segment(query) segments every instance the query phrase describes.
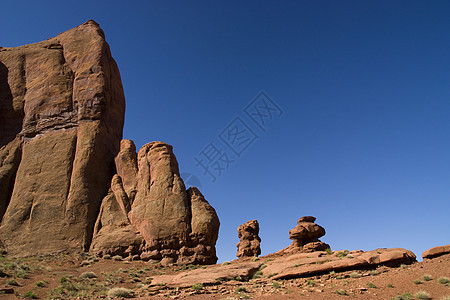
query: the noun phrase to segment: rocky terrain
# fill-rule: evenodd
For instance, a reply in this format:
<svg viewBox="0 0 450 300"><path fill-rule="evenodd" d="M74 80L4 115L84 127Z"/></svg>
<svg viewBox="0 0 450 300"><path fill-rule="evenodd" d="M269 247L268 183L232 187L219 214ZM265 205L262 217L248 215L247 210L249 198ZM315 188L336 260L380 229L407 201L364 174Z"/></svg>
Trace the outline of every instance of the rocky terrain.
<svg viewBox="0 0 450 300"><path fill-rule="evenodd" d="M118 256L103 255L103 259L88 253L45 255L23 258L0 257L0 298L5 299L29 298L52 299L97 299L118 296L140 299L325 299L353 298L364 299L450 299L450 252L441 252L440 247L433 250L435 257L416 263L414 254L404 249L377 249L369 252L355 251L324 251L296 254L271 258L270 256L241 259L216 265L180 265L164 266L160 263L155 263L142 261L127 261Z"/></svg>
<svg viewBox="0 0 450 300"><path fill-rule="evenodd" d="M43 42L14 48L0 48L0 297L5 299L28 298L68 299L127 298L261 299L331 299L348 296L364 299L450 299L450 245L434 247L423 253L424 262L417 262L415 254L403 248L377 249L370 251L352 250L331 251L331 246L319 240L326 233L313 216L302 216L289 234L293 244L277 252L258 258L261 253L258 220L252 220L238 227L237 260L217 264L216 247L220 223L216 212L196 186L186 189L171 145L158 141L148 143L137 150L132 140L122 139L125 102L119 71L111 55L102 30L93 20L88 22Z"/></svg>
<svg viewBox="0 0 450 300"><path fill-rule="evenodd" d="M0 246L3 252L15 257L43 254L51 254L63 251L75 252L90 251L100 256L113 255L169 264L211 264L217 261L215 246L220 224L216 213L196 187L187 190L180 176L177 161L170 145L160 142L152 142L145 145L137 152L133 141L122 139L125 105L125 100L118 68L111 55L102 30L95 21L89 21L77 27L40 43L13 48L0 48L0 220Z"/></svg>

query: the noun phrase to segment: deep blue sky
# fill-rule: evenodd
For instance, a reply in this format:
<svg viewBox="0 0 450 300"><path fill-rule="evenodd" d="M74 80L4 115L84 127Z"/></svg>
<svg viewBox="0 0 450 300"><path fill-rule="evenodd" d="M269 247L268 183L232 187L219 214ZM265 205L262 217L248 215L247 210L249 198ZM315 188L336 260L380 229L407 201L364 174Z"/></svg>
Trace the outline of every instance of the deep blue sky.
<svg viewBox="0 0 450 300"><path fill-rule="evenodd" d="M222 223L217 247L220 262L236 258L237 226L253 218L260 222L263 254L274 252L289 245L288 232L302 215L314 215L328 233L323 239L334 249L358 249L369 250L380 247L403 247L413 251L420 257L424 249L449 243L450 221L450 90L450 1L204 1L27 1L3 1L0 7L0 45L9 47L41 41L93 18L102 27L121 72L127 104L124 138L133 139L138 148L150 141L161 140L173 145L182 172L197 176L206 199L216 208ZM194 159L212 141L235 162L213 183L197 165ZM268 121L264 133L242 111L260 91L265 91L285 113ZM259 137L238 157L220 141L219 135L238 116Z"/></svg>

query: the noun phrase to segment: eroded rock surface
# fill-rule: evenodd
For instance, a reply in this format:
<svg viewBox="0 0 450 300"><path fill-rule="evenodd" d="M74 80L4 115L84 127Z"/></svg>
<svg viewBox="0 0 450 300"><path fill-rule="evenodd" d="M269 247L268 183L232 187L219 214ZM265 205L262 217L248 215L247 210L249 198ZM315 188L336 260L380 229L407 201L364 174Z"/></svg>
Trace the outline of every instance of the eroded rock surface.
<svg viewBox="0 0 450 300"><path fill-rule="evenodd" d="M257 220L252 220L243 224L238 227L238 235L240 242L236 245L238 249L237 252L237 257L241 258L250 257L256 257L260 255L261 251L260 244L261 240L259 236L259 224Z"/></svg>
<svg viewBox="0 0 450 300"><path fill-rule="evenodd" d="M242 280L251 279L254 273L260 268L263 263L261 262L251 262L247 261L247 262L232 263L227 265L217 265L211 266L206 269L198 269L173 275L168 275L154 276L151 282L151 286L161 286L161 285L174 288L179 287L185 288L186 287L190 287L194 284L212 285L232 279L239 278Z"/></svg>
<svg viewBox="0 0 450 300"><path fill-rule="evenodd" d="M390 249L377 249L365 252L360 250L348 251L338 251L332 252L318 251L311 253L302 253L288 254L281 256L268 255L254 262L246 260L235 260L226 264L209 266L205 269L201 269L191 270L172 275L167 275L153 276L150 286L156 288L161 287L168 288L184 288L193 286L194 284L213 285L217 285L230 280L250 280L250 284L266 282L270 284L275 280L282 279L290 279L313 276L323 274L327 274L332 271L339 272L366 269L366 270L373 269L381 265L390 266L398 266L401 264L410 264L416 261L416 256L411 251L401 248L392 248ZM239 285L239 281L234 281Z"/></svg>
<svg viewBox="0 0 450 300"><path fill-rule="evenodd" d="M220 223L215 211L196 188L186 189L178 171L178 165L171 146L162 142L154 142L144 145L137 154L135 144L130 140L122 140L125 102L119 71L111 55L102 30L93 20L43 42L14 48L0 48L0 251L16 256L36 255L64 251L92 251L100 255L106 254L159 261L163 264L215 263L217 259L215 248Z"/></svg>
<svg viewBox="0 0 450 300"><path fill-rule="evenodd" d="M0 217L2 221L0 228L0 239L9 253L16 255L25 255L68 250L85 250L89 248L94 225L102 198L106 194L113 171L113 161L119 149L123 126L125 103L119 71L111 55L102 30L93 20L43 42L14 48L0 48Z"/></svg>
<svg viewBox="0 0 450 300"><path fill-rule="evenodd" d="M450 245L445 245L443 246L439 246L431 248L423 252L422 257L425 259L429 259L437 257L450 253Z"/></svg>
<svg viewBox="0 0 450 300"><path fill-rule="evenodd" d="M292 244L284 249L280 250L275 254L286 254L300 252L308 252L323 251L330 247L329 245L320 241L319 238L325 235L325 229L322 227L314 223L316 218L312 216L306 216L299 219L296 226L288 232L290 236L289 238L293 240Z"/></svg>
<svg viewBox="0 0 450 300"><path fill-rule="evenodd" d="M178 164L172 150L172 146L162 142L152 142L143 146L138 153L136 163L135 147L132 141L124 140L121 144L121 150L115 160L117 170L126 180L121 180L119 175L114 176L111 186L111 190L103 201L100 214L96 224L91 250L98 255L109 254L113 255L132 256L139 255L140 259L146 260L159 261L164 265L197 263L202 264L211 264L217 261L215 246L217 240L220 223L214 208L208 203L198 189L193 187L187 191L179 174ZM116 237L118 231L121 235Z"/></svg>
<svg viewBox="0 0 450 300"><path fill-rule="evenodd" d="M357 270L355 269L373 268L380 265L397 266L401 264L409 264L416 261L416 257L413 252L402 248L393 248L389 249L377 249L365 252L359 250L347 252L348 251L336 251L330 255L325 252L303 253L296 254L276 260L263 270L263 274L269 276L274 279L287 279L326 273L332 271Z"/></svg>

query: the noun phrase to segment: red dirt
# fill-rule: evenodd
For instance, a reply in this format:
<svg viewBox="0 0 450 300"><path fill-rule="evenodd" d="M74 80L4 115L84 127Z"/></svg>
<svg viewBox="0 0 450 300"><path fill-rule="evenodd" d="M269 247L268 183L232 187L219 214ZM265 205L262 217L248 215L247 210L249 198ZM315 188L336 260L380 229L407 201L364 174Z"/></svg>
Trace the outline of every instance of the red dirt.
<svg viewBox="0 0 450 300"><path fill-rule="evenodd" d="M0 299L11 299L24 298L25 292L32 292L40 299L70 299L69 295L62 294L58 297L53 290L54 297L50 296L50 291L61 286L60 277L69 276L68 280L81 288L73 298L84 299L105 298L107 290L113 287L125 287L133 290L136 299L244 299L344 299L348 297L362 299L389 299L405 293L413 295L419 291L425 291L431 295L432 299L441 299L445 296L450 296L450 285L440 284L437 278L444 277L450 278L450 254L401 267L392 268L383 266L373 270L348 271L339 273L288 280L281 280L273 281L268 278L253 279L247 282L232 281L224 282L218 285L204 287L197 291L191 288L183 289L171 289L163 287L149 288L147 284L152 276L164 273L169 274L184 271L177 267L163 268L140 261L127 262L101 259L95 262L92 257L82 255L61 255L15 260L3 258L0 264L4 272L11 277L0 278L0 287L12 287L15 294L6 294L0 295ZM88 271L94 272L99 278L82 280L77 278L81 274ZM21 278L24 274L19 272L21 265L28 265L27 278ZM6 283L14 278L20 286L12 286ZM47 281L42 288L35 285L37 281ZM423 280L423 275L430 275L432 279L428 281ZM92 262L85 266L80 264L90 258ZM336 291L345 291L345 295L339 295ZM421 280L420 285L413 282L417 280Z"/></svg>

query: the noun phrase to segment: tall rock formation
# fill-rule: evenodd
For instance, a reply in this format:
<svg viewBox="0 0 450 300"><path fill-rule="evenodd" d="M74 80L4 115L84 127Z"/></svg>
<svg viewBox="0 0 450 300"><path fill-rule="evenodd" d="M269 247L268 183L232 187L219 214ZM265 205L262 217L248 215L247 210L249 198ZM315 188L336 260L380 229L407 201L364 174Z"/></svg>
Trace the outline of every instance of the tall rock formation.
<svg viewBox="0 0 450 300"><path fill-rule="evenodd" d="M260 255L261 251L260 244L261 240L259 236L259 224L257 220L252 220L243 224L238 227L238 235L240 242L236 245L238 249L237 252L237 257L239 258L252 257L256 257Z"/></svg>
<svg viewBox="0 0 450 300"><path fill-rule="evenodd" d="M109 254L136 257L146 260L160 261L165 265L176 263L181 264L194 263L207 264L216 262L215 247L220 224L216 213L197 188L193 187L186 191L184 184L179 175L178 163L173 153L171 146L162 142L152 142L143 146L138 153L136 162L135 147L131 140L123 140L121 144L121 150L115 161L118 173L122 175L125 179L121 181L119 175L114 176L110 191L103 201L100 214L96 223L91 250L99 255Z"/></svg>
<svg viewBox="0 0 450 300"><path fill-rule="evenodd" d="M67 249L85 250L89 248L94 224L97 216L101 200L108 188L113 171L113 160L118 151L123 129L125 102L119 71L111 55L102 30L94 21L89 21L75 28L43 42L14 48L0 48L0 217L2 221L0 228L0 239L9 252L19 255L43 253Z"/></svg>
<svg viewBox="0 0 450 300"><path fill-rule="evenodd" d="M216 263L215 248L219 226L217 214L196 188L187 191L179 174L178 165L171 146L161 142L153 142L143 146L137 155L133 141L122 139L125 105L124 95L118 68L111 55L102 30L93 20L43 42L14 48L0 48L0 248L15 256L21 256L66 251L86 251L90 249L99 254L110 254L158 260L165 264L176 263Z"/></svg>

